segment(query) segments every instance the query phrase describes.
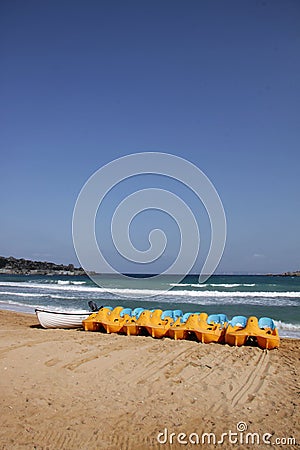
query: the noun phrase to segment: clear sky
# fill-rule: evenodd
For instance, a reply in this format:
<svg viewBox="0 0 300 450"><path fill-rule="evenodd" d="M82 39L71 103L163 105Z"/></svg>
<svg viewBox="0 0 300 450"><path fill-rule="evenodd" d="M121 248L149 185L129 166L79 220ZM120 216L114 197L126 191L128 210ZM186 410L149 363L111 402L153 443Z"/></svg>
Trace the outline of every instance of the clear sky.
<svg viewBox="0 0 300 450"><path fill-rule="evenodd" d="M300 203L299 198L300 120L300 4L298 0L230 1L160 1L40 1L2 0L0 8L0 116L1 138L0 192L1 210L0 233L0 255L77 264L72 242L71 224L73 208L81 187L94 171L114 159L130 153L147 151L171 153L187 159L199 167L213 182L222 200L226 213L228 229L227 244L218 272L264 273L300 269ZM140 218L141 234L149 218ZM155 217L156 228L166 218ZM204 234L204 250L208 245Z"/></svg>

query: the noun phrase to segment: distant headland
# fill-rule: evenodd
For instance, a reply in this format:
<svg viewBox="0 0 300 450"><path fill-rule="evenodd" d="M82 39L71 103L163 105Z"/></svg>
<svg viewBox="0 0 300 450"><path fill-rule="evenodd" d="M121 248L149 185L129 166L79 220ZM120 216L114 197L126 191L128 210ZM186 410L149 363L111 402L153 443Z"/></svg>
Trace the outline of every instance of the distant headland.
<svg viewBox="0 0 300 450"><path fill-rule="evenodd" d="M283 276L300 276L300 271L297 271L293 272L286 272L279 275Z"/></svg>
<svg viewBox="0 0 300 450"><path fill-rule="evenodd" d="M17 259L13 257L8 257L8 258L0 256L0 274L7 274L30 275L69 275L73 276L84 275L85 271L81 267L77 268L72 264L67 265L51 263L52 262L34 261L28 260L21 258L22 259Z"/></svg>
<svg viewBox="0 0 300 450"><path fill-rule="evenodd" d="M55 275L59 275L78 276L87 274L81 267L76 267L72 264L66 265L43 261L34 261L21 258L22 259L18 259L11 256L7 257L0 256L0 274L17 275L47 275L51 276ZM264 275L271 276L284 276L286 277L291 276L300 277L300 270L290 272L286 272L279 274L275 274L269 273ZM90 271L89 274L96 274L96 272Z"/></svg>

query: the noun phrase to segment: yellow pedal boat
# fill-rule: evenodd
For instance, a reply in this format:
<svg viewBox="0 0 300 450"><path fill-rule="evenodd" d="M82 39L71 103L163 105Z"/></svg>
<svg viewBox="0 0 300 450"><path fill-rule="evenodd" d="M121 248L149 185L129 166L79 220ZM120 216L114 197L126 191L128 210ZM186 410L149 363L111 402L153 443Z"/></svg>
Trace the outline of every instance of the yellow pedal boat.
<svg viewBox="0 0 300 450"><path fill-rule="evenodd" d="M99 311L93 313L86 319L82 322L85 331L101 331L101 329L103 329L102 321L106 318L107 314L112 311L112 307L104 306L99 309Z"/></svg>
<svg viewBox="0 0 300 450"><path fill-rule="evenodd" d="M181 310L167 310L163 311L159 309L152 312L149 317L149 321L146 325L146 328L149 334L154 338L160 338L164 337L168 335L168 337L171 327L183 314Z"/></svg>
<svg viewBox="0 0 300 450"><path fill-rule="evenodd" d="M101 324L96 322L95 320L97 316L98 313L96 312L97 313L92 313L89 317L82 321L82 324L85 331L100 331L101 327Z"/></svg>
<svg viewBox="0 0 300 450"><path fill-rule="evenodd" d="M170 326L170 322L173 320L169 317L163 320L162 317L163 311L160 309L156 309L158 310L151 311L150 315L148 316L148 320L145 325L145 327L150 335L154 338L160 338L164 337L167 333Z"/></svg>
<svg viewBox="0 0 300 450"><path fill-rule="evenodd" d="M168 335L169 337L174 339L175 340L180 340L185 339L187 338L189 334L189 330L188 330L186 325L189 318L191 316L194 314L199 314L197 313L193 313L190 312L186 313L182 316L177 318L170 326L169 330L168 331Z"/></svg>
<svg viewBox="0 0 300 450"><path fill-rule="evenodd" d="M236 316L229 322L225 336L225 342L230 345L239 346L245 345L249 338L256 340L259 347L263 349L271 349L278 348L280 344L280 339L277 328L276 328L273 320L269 318L263 317L258 320L257 317L253 316L247 318L243 316Z"/></svg>
<svg viewBox="0 0 300 450"><path fill-rule="evenodd" d="M110 310L102 320L101 318L101 322L107 333L116 333L121 332L124 324L125 320L120 314L124 308L117 306L119 307L115 307L111 312Z"/></svg>
<svg viewBox="0 0 300 450"><path fill-rule="evenodd" d="M140 332L141 328L138 324L138 320L143 311L145 311L144 308L140 307L130 311L123 310L120 315L123 315L124 319L123 329L124 331L128 336L133 335L137 336Z"/></svg>
<svg viewBox="0 0 300 450"><path fill-rule="evenodd" d="M186 329L195 334L198 340L202 343L210 343L223 342L225 334L226 327L228 320L226 315L222 314L216 314L208 316L208 313L202 313L198 314L192 314L188 319L186 323Z"/></svg>

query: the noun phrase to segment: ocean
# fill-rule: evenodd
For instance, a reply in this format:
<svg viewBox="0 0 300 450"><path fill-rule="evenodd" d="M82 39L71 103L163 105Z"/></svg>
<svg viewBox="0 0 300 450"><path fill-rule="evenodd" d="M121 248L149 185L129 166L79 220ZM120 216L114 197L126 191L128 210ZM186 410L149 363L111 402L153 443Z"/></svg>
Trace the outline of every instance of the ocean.
<svg viewBox="0 0 300 450"><path fill-rule="evenodd" d="M254 316L261 317L266 316L275 319L281 337L300 338L300 277L267 276L255 275L213 275L203 284L198 284L198 276L188 275L179 283L175 281L169 276L159 280L154 288L149 289L146 278L144 287L138 289L125 287L117 276L108 276L104 285L109 286L109 290L98 286L86 276L75 276L7 275L1 274L0 279L0 309L5 309L22 312L31 313L38 307L69 311L80 311L88 309L87 301L92 300L99 306L103 305L131 307L140 306L151 309L157 308L164 309L180 309L184 312L190 312L225 313L230 318L236 315ZM161 291L155 296L156 290Z"/></svg>

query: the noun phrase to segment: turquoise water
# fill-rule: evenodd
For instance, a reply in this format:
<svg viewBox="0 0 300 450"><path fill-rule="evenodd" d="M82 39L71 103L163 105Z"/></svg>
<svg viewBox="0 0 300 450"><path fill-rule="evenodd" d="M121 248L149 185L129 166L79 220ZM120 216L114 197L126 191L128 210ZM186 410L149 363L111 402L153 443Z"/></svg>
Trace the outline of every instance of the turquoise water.
<svg viewBox="0 0 300 450"><path fill-rule="evenodd" d="M150 289L147 279L141 280L139 288L125 286L123 280L115 276L106 276L101 288L93 283L87 276L72 277L68 276L34 276L0 275L0 309L6 309L32 313L36 307L41 307L59 310L87 310L87 301L92 300L99 305L105 305L131 307L143 306L148 308L175 309L181 309L185 312L225 313L230 317L237 315L254 315L260 317L265 316L273 318L276 322L281 336L300 337L300 277L230 275L222 276L215 275L211 277L203 284L198 284L198 276L188 275L179 283L170 276L152 284Z"/></svg>

